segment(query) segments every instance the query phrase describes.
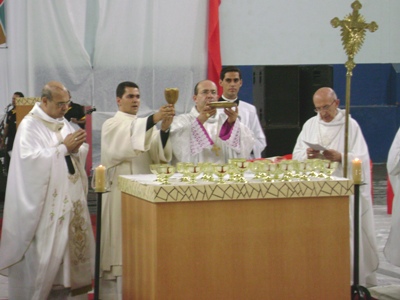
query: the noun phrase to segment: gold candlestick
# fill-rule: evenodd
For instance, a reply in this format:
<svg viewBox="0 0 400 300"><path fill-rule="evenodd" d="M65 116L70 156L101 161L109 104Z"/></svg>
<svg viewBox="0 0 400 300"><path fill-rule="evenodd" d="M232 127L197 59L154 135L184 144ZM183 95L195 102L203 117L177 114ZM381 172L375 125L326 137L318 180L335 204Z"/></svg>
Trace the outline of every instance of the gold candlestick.
<svg viewBox="0 0 400 300"><path fill-rule="evenodd" d="M365 38L365 33L367 28L371 32L377 31L378 27L377 22L366 23L364 17L358 13L362 6L360 2L357 0L350 4L354 11L342 20L336 17L331 20L331 24L334 28L341 27L342 44L347 55L348 59L344 66L347 68L346 79L346 105L345 128L345 142L344 149L343 172L343 176L347 178L347 170L348 160L347 156L348 152L348 135L350 104L350 94L352 71L355 67L354 58L355 54L360 50Z"/></svg>

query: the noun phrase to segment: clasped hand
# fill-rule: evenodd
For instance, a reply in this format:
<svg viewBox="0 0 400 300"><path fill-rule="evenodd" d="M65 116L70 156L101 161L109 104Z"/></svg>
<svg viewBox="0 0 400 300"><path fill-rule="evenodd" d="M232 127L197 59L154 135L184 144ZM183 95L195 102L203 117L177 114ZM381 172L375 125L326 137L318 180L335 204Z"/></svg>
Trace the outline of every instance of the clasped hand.
<svg viewBox="0 0 400 300"><path fill-rule="evenodd" d="M80 147L86 140L86 131L82 129L80 129L72 133L67 135L63 141L63 144L66 146L69 153L76 153L78 152Z"/></svg>

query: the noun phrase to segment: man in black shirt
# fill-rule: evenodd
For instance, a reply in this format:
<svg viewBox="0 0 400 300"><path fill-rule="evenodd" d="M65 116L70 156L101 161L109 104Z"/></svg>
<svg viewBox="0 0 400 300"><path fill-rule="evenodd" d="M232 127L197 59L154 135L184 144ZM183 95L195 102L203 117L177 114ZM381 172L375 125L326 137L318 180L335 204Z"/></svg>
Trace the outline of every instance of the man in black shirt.
<svg viewBox="0 0 400 300"><path fill-rule="evenodd" d="M12 150L15 137L17 128L16 127L16 99L24 97L23 93L19 92L14 92L12 99L12 105L11 109L7 113L5 122L4 133L3 139L1 143L1 148L6 148L4 164L4 172L8 171L10 160L12 154Z"/></svg>
<svg viewBox="0 0 400 300"><path fill-rule="evenodd" d="M70 102L69 107L67 112L64 116L77 130L80 126L80 128L85 129L86 119L85 110L84 112L84 107L78 104L71 101L71 95L69 91L68 91Z"/></svg>

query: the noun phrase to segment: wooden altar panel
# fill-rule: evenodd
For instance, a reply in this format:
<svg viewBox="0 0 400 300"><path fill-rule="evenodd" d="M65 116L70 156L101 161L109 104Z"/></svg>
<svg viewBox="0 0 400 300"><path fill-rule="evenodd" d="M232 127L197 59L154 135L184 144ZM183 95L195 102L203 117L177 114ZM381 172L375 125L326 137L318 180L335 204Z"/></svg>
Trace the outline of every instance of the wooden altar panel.
<svg viewBox="0 0 400 300"><path fill-rule="evenodd" d="M33 107L36 102L40 102L42 98L38 97L21 97L16 99L16 124L17 128L18 126L22 120L30 111Z"/></svg>
<svg viewBox="0 0 400 300"><path fill-rule="evenodd" d="M224 201L203 201L164 203L152 203L122 192L123 252L123 287L124 299L205 299L336 299L348 299L350 292L349 215L348 196L331 197L293 198Z"/></svg>

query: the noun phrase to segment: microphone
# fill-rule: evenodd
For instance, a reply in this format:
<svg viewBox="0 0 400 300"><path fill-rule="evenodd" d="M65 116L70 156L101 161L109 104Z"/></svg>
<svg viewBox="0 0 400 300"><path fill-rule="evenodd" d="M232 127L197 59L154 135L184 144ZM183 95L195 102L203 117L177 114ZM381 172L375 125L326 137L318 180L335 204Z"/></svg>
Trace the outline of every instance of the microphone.
<svg viewBox="0 0 400 300"><path fill-rule="evenodd" d="M12 106L12 103L11 103L7 105L5 109L5 112L8 112L10 107Z"/></svg>

